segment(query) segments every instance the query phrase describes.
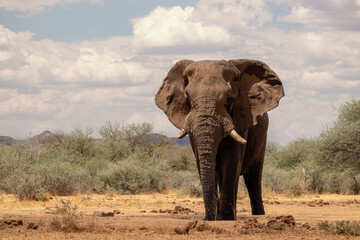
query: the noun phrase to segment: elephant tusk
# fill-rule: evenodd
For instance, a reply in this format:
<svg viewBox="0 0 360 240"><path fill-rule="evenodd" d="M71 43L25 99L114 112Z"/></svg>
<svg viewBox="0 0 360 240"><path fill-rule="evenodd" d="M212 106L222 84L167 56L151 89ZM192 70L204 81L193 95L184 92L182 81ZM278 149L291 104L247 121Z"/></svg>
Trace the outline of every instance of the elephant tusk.
<svg viewBox="0 0 360 240"><path fill-rule="evenodd" d="M187 131L186 133L185 129L181 129L180 133L174 138L181 139L187 135Z"/></svg>
<svg viewBox="0 0 360 240"><path fill-rule="evenodd" d="M242 137L233 129L230 133L230 136L236 141L242 144L246 144L248 142Z"/></svg>

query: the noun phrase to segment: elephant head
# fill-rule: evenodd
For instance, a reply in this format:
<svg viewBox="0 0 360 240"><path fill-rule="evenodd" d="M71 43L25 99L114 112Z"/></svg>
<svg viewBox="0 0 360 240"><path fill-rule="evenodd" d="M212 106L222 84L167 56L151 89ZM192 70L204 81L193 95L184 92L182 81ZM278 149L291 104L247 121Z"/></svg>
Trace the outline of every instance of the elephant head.
<svg viewBox="0 0 360 240"><path fill-rule="evenodd" d="M212 220L216 218L217 199L215 173L217 151L220 141L228 135L241 144L246 144L246 140L238 134L250 127L257 124L257 118L277 106L279 101L284 95L282 84L275 72L262 62L253 60L239 59L238 60L202 61L196 62L189 60L182 60L177 62L168 73L155 97L156 105L162 109L173 124L180 129L179 138L189 135L195 156L197 160L207 219Z"/></svg>

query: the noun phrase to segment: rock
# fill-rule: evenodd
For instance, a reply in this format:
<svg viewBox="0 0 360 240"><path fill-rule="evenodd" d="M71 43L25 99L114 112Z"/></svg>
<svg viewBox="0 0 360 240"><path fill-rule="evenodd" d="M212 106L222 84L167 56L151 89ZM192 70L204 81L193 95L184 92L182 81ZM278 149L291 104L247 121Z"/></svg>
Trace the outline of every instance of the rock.
<svg viewBox="0 0 360 240"><path fill-rule="evenodd" d="M177 207L176 205L172 213L173 214L183 214L181 213L187 214L194 213L191 209L183 207L179 205Z"/></svg>
<svg viewBox="0 0 360 240"><path fill-rule="evenodd" d="M293 216L292 215L288 215L286 216L282 216L280 219L280 221L288 225L289 226L295 226L295 221Z"/></svg>
<svg viewBox="0 0 360 240"><path fill-rule="evenodd" d="M114 214L121 214L121 211L119 210L113 210Z"/></svg>
<svg viewBox="0 0 360 240"><path fill-rule="evenodd" d="M272 218L268 221L266 225L269 227L275 228L278 230L283 230L285 226L291 227L295 226L295 221L293 216L292 215L289 215L285 216L278 216L274 218Z"/></svg>
<svg viewBox="0 0 360 240"><path fill-rule="evenodd" d="M198 227L197 225L196 230L200 232L208 230L212 230L212 227L205 222L198 224Z"/></svg>
<svg viewBox="0 0 360 240"><path fill-rule="evenodd" d="M93 215L97 217L114 217L114 212L102 211L94 211Z"/></svg>
<svg viewBox="0 0 360 240"><path fill-rule="evenodd" d="M249 229L258 228L260 229L264 227L264 225L258 222L257 219L258 218L251 217L253 218L249 218L244 221L244 227L243 225L242 229Z"/></svg>
<svg viewBox="0 0 360 240"><path fill-rule="evenodd" d="M23 221L22 220L18 220L13 219L9 220L6 220L5 219L4 224L12 226L21 226L23 225Z"/></svg>
<svg viewBox="0 0 360 240"><path fill-rule="evenodd" d="M304 228L309 229L312 227L308 224L310 223L304 222L306 223L302 223L301 226Z"/></svg>
<svg viewBox="0 0 360 240"><path fill-rule="evenodd" d="M159 212L160 213L166 213L175 215L176 214L192 214L195 212L193 211L189 208L182 207L181 205L176 205L178 206L175 206L174 210L167 209L165 210L160 209ZM150 212L157 213L155 212L158 212L154 210Z"/></svg>
<svg viewBox="0 0 360 240"><path fill-rule="evenodd" d="M198 222L199 221L191 221L193 222L189 222L187 225L183 226L179 226L174 229L175 233L180 234L178 235L188 234L190 230L195 228Z"/></svg>
<svg viewBox="0 0 360 240"><path fill-rule="evenodd" d="M27 225L27 229L34 229L34 230L38 229L39 226L36 224L32 222L31 222Z"/></svg>

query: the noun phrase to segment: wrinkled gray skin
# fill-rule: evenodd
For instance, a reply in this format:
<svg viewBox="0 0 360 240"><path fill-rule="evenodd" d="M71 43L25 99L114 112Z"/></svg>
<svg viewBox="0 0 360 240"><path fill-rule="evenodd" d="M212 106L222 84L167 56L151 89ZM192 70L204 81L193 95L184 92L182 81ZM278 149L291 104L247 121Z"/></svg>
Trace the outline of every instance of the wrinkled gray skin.
<svg viewBox="0 0 360 240"><path fill-rule="evenodd" d="M284 95L282 84L276 73L265 64L259 61L243 59L236 60L206 61L195 62L188 60L180 60L172 67L155 97L156 105L163 110L174 125L181 130L179 137L189 135L192 148L196 158L203 194L205 209L205 220L236 220L236 202L239 176L243 175L250 198L253 215L260 215L265 214L261 194L261 182L268 124L268 117L267 112L277 106L279 101ZM237 138L229 135L234 130L239 134Z"/></svg>

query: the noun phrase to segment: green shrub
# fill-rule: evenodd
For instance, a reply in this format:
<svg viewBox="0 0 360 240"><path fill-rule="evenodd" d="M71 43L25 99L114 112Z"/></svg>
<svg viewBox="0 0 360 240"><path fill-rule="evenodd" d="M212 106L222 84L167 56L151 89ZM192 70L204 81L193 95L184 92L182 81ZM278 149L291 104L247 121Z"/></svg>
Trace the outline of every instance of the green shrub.
<svg viewBox="0 0 360 240"><path fill-rule="evenodd" d="M45 201L46 199L45 190L42 185L42 183L43 179L40 177L35 175L31 175L24 173L20 175L16 174L14 174L10 175L7 179L3 181L3 189L7 192L13 194L15 194L19 199L20 200L30 200Z"/></svg>
<svg viewBox="0 0 360 240"><path fill-rule="evenodd" d="M69 135L63 135L61 145L67 150L71 153L83 155L88 156L92 154L94 139L90 136L93 132L93 128L89 127L88 127L84 129L77 128L72 131Z"/></svg>
<svg viewBox="0 0 360 240"><path fill-rule="evenodd" d="M360 236L360 222L358 221L336 221L335 224L331 224L327 221L322 221L318 222L318 227L320 230L324 230L333 232L337 234L350 235L356 236Z"/></svg>
<svg viewBox="0 0 360 240"><path fill-rule="evenodd" d="M322 171L315 170L310 172L309 173L309 178L307 182L307 188L309 192L319 194L323 193L325 188L326 180L322 172Z"/></svg>
<svg viewBox="0 0 360 240"><path fill-rule="evenodd" d="M42 180L41 176L33 175L29 170L32 165L30 152L23 141L21 141L12 146L8 146L0 145L0 189L8 193L17 195L20 200L30 199L35 200L44 200L44 190L42 186Z"/></svg>
<svg viewBox="0 0 360 240"><path fill-rule="evenodd" d="M57 141L42 144L24 140L11 145L0 145L0 190L15 194L21 199L42 199L46 191L58 195L67 195L87 191L102 193L110 189L125 194L132 194L144 192L161 192L167 189L179 189L186 194L197 196L201 196L201 188L195 158L190 146L183 147L171 144L171 140L166 140L157 135L151 135L152 125L147 123L124 125L108 122L97 130L102 138L96 139L92 138L93 128L75 129L69 134L58 133ZM283 193L293 196L300 196L305 190L314 193L360 193L360 174L352 169L356 161L343 158L352 156L356 151L356 146L351 145L349 149L350 153L336 152L336 159L329 159L330 154L324 154L331 150L338 150L335 142L326 138L333 135L334 130L339 130L345 140L349 137L356 138L358 131L357 118L353 121L347 116L342 125L335 122L333 130L329 129L321 137L313 139L297 139L284 147L269 141L266 153L263 174L263 188L278 193ZM239 192L245 192L246 188L240 179ZM352 141L339 141L344 144ZM345 128L346 124L350 124L350 128ZM348 165L342 167L343 162Z"/></svg>
<svg viewBox="0 0 360 240"><path fill-rule="evenodd" d="M359 236L360 234L360 222L352 221L354 222L346 221L336 221L335 225L335 229L336 233L341 234Z"/></svg>
<svg viewBox="0 0 360 240"><path fill-rule="evenodd" d="M55 195L68 195L73 194L77 192L85 192L91 190L92 186L96 185L96 179L92 178L90 174L86 170L79 166L75 166L67 162L46 162L33 168L32 170L35 175L39 175L43 178L42 184L45 190Z"/></svg>
<svg viewBox="0 0 360 240"><path fill-rule="evenodd" d="M103 185L111 188L121 193L126 194L134 194L146 191L154 191L159 192L163 191L166 187L164 175L165 175L160 165L155 163L153 159L144 158L144 156L140 154L134 153L125 160L115 163L109 164L108 168L99 171L98 176Z"/></svg>
<svg viewBox="0 0 360 240"><path fill-rule="evenodd" d="M177 171L171 170L166 173L166 177L168 186L168 188L173 189L179 189L185 194L198 197L202 196L202 189L200 183L198 172L188 171Z"/></svg>
<svg viewBox="0 0 360 240"><path fill-rule="evenodd" d="M96 177L97 173L102 170L109 168L109 166L111 163L106 159L98 157L94 157L84 163L83 166L85 172L86 170L91 177Z"/></svg>
<svg viewBox="0 0 360 240"><path fill-rule="evenodd" d="M289 170L283 170L270 165L265 165L264 168L263 173L263 177L262 181L263 187L277 193L283 193L290 178L291 180L292 176Z"/></svg>
<svg viewBox="0 0 360 240"><path fill-rule="evenodd" d="M184 193L189 195L192 196L197 197L201 197L202 195L202 188L199 180L195 182L185 182L182 186L182 188L181 188Z"/></svg>

